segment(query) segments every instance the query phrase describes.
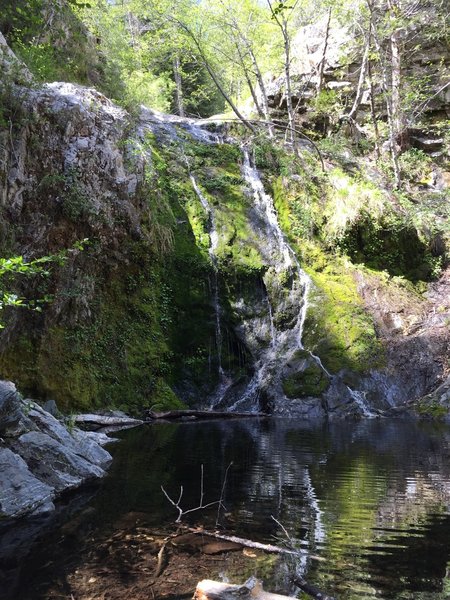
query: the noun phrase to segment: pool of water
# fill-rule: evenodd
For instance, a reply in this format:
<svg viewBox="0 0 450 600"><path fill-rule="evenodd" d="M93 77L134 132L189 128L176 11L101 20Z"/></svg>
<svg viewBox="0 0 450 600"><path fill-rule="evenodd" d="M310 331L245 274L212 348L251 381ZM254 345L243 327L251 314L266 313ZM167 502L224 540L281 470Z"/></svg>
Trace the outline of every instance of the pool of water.
<svg viewBox="0 0 450 600"><path fill-rule="evenodd" d="M291 595L300 595L292 577L299 575L340 599L444 600L450 598L450 427L426 422L375 420L313 424L281 419L252 419L231 421L192 422L146 426L121 433L122 441L113 447L114 462L107 477L85 507L77 526L92 545L108 531L113 533L127 514L144 513L155 527L174 522L178 513L161 492L161 484L172 498L178 498L181 485L184 491L179 505L186 509L199 505L202 464L204 504L216 500L223 494L224 510L219 511L216 504L208 510L190 513L188 522L214 529L217 519L221 528L236 535L265 543L286 545L299 551L297 556L280 557L264 576L265 589ZM56 598L48 592L56 579L67 575L67 556L80 553L80 541L74 541L73 529L61 527L39 540L21 566L11 598ZM82 563L82 556L78 556L73 565ZM64 556L65 571L59 565Z"/></svg>

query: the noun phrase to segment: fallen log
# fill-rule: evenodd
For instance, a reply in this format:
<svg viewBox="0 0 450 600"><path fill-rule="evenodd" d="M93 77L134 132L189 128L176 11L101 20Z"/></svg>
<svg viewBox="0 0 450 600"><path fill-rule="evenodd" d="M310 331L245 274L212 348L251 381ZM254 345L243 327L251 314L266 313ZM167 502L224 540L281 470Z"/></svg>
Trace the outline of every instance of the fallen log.
<svg viewBox="0 0 450 600"><path fill-rule="evenodd" d="M293 597L265 592L262 587L261 582L253 577L242 585L236 585L219 582L211 580L203 580L198 583L194 596L194 600L294 600Z"/></svg>
<svg viewBox="0 0 450 600"><path fill-rule="evenodd" d="M243 413L206 410L172 410L163 412L146 411L144 414L145 420L165 420L188 419L230 419L254 417L263 417L268 415L264 413Z"/></svg>
<svg viewBox="0 0 450 600"><path fill-rule="evenodd" d="M294 550L270 544L265 544L247 539L229 535L221 534L214 532L209 532L203 529L187 528L191 533L206 536L235 543L243 546L261 550L270 553L281 553L299 556L303 554L303 552L298 550Z"/></svg>
<svg viewBox="0 0 450 600"><path fill-rule="evenodd" d="M79 414L74 417L74 423L78 425L82 425L85 427L95 431L99 429L108 428L122 428L124 429L134 427L143 424L142 420L137 419L123 415L109 415L87 414Z"/></svg>

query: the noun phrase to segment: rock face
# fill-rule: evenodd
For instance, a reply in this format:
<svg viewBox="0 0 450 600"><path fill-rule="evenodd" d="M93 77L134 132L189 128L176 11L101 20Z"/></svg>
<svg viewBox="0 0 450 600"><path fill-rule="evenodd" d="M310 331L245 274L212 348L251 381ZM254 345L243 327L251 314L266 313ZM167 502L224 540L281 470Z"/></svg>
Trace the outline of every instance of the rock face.
<svg viewBox="0 0 450 600"><path fill-rule="evenodd" d="M416 93L421 81L427 80L427 91L433 90L434 94L417 108L417 113L429 123L427 127L418 127L412 123L407 123L411 146L422 150L434 157L445 155L445 144L439 133L439 126L435 132L433 126L440 118L444 123L450 113L450 94L448 84L450 69L450 52L444 39L428 38L421 25L416 24L403 32L404 55L402 59L402 75L405 89L409 87L409 93ZM292 99L297 112L297 122L324 134L332 124L332 106L320 113L311 106L311 101L316 98L319 79L319 66L323 58L324 43L327 26L327 17L315 23L301 28L292 40ZM363 50L356 45L350 30L332 18L327 45L323 75L323 89L325 93L335 93L345 106L351 107L357 91ZM269 105L274 119L284 119L286 109L285 82L283 75L267 83ZM370 115L370 91L367 82L363 90L362 101L357 119L363 121ZM381 101L383 94L381 85L377 82L374 94L377 113L385 118L385 108ZM376 72L378 65L373 61L372 70Z"/></svg>
<svg viewBox="0 0 450 600"><path fill-rule="evenodd" d="M425 396L418 401L413 403L413 407L417 414L421 416L427 416L440 419L443 418L450 422L450 377L448 377L438 388L431 393Z"/></svg>
<svg viewBox="0 0 450 600"><path fill-rule="evenodd" d="M0 518L11 518L48 512L54 509L53 501L60 493L77 487L86 482L102 477L111 460L111 455L97 442L93 433L87 433L74 428L71 432L59 421L31 400L22 400L11 382L0 381L0 481ZM99 436L99 441L104 441L103 437Z"/></svg>
<svg viewBox="0 0 450 600"><path fill-rule="evenodd" d="M438 280L430 284L424 299L407 293L405 289L389 287L377 284L369 277L359 280L359 290L367 307L376 320L379 335L384 342L386 350L386 368L364 381L364 388L370 401L377 396L385 399L385 408L401 404L407 404L433 390L444 379L448 368L447 361L450 351L450 338L448 326L450 315L450 271L448 267Z"/></svg>

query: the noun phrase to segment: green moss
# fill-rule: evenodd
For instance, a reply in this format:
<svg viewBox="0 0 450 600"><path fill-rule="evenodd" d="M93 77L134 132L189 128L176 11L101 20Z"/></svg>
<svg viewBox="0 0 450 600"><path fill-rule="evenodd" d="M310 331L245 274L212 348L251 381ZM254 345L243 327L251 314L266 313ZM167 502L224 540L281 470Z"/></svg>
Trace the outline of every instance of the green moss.
<svg viewBox="0 0 450 600"><path fill-rule="evenodd" d="M329 380L321 368L315 363L310 363L307 368L292 375L284 379L282 384L285 395L289 398L301 398L311 396L320 396L329 386Z"/></svg>
<svg viewBox="0 0 450 600"><path fill-rule="evenodd" d="M418 414L422 417L428 417L439 420L445 418L449 413L449 408L440 404L436 400L430 401L426 399L416 405L416 410Z"/></svg>
<svg viewBox="0 0 450 600"><path fill-rule="evenodd" d="M321 357L324 366L332 373L345 368L359 372L367 371L373 368L382 366L384 359L383 347L377 337L372 319L366 311L358 294L350 265L345 266L337 258L332 268L328 267L322 272L311 273L315 288L312 292L305 327L304 343L306 347Z"/></svg>
<svg viewBox="0 0 450 600"><path fill-rule="evenodd" d="M345 368L361 372L383 364L383 348L376 335L373 321L364 308L353 275L353 267L348 260L326 248L321 230L325 226L324 213L326 202L327 186L322 177L310 176L301 166L302 178L290 179L276 178L273 182L274 199L281 225L313 281L304 333L304 346L319 356L327 369L333 373Z"/></svg>

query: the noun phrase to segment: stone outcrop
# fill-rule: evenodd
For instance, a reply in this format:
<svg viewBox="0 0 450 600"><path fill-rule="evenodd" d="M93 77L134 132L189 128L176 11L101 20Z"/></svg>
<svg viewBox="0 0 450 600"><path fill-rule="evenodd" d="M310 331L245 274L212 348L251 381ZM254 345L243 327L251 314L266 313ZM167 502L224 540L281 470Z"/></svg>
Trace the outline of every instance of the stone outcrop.
<svg viewBox="0 0 450 600"><path fill-rule="evenodd" d="M450 422L450 377L448 377L438 388L431 393L425 396L418 401L413 403L413 409L419 416L423 416L446 420Z"/></svg>
<svg viewBox="0 0 450 600"><path fill-rule="evenodd" d="M434 158L440 158L446 151L441 128L436 127L440 119L443 124L450 114L450 53L446 41L427 37L419 24L404 32L404 54L403 67L404 85L417 93L417 88L426 80L430 98L418 104L415 110L415 122L407 123L411 146L423 150ZM317 130L319 134L326 132L330 125L336 127L337 123L331 124L331 105L321 113L310 102L316 98L319 80L319 66L323 58L327 17L299 29L292 41L292 99L297 115L298 124ZM336 93L344 106L351 107L357 91L363 51L357 44L351 31L332 17L327 44L323 74L323 91ZM269 103L273 119L282 121L286 119L285 77L281 76L266 82ZM370 117L370 94L368 83L363 88L361 107L356 116L359 122ZM381 101L383 94L380 83L375 83L374 95L377 113L382 119L386 118L386 109ZM416 125L423 120L427 121L427 126ZM379 66L374 62L372 68L375 73ZM417 85L408 81L414 77Z"/></svg>
<svg viewBox="0 0 450 600"><path fill-rule="evenodd" d="M62 492L76 488L82 484L102 477L111 460L111 455L99 444L105 442L104 436L84 432L73 427L70 431L63 424L33 401L22 399L11 382L0 381L0 519L12 518L49 512L54 509L54 501Z"/></svg>

